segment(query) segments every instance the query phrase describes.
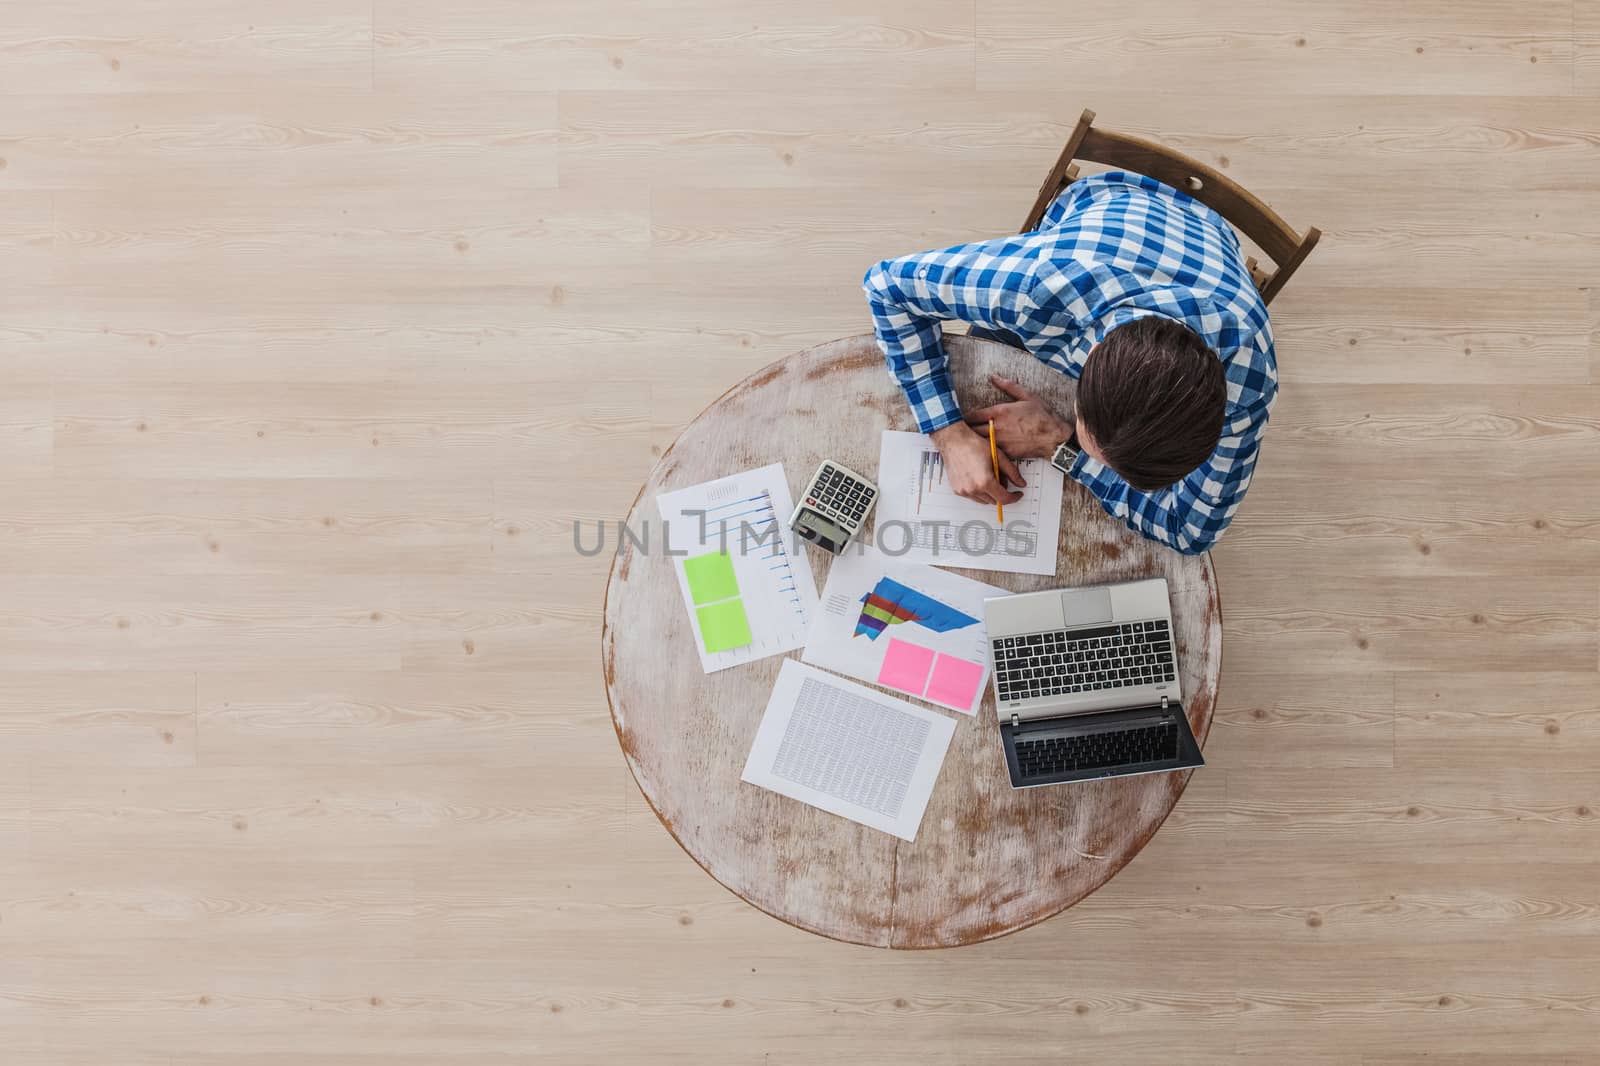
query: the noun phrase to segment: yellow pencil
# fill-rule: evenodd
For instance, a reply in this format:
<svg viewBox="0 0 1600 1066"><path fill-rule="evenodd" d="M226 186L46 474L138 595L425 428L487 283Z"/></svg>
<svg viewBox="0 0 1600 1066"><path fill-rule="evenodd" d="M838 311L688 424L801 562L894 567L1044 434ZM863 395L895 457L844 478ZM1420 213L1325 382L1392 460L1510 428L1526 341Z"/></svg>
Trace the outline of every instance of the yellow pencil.
<svg viewBox="0 0 1600 1066"><path fill-rule="evenodd" d="M997 482L1001 481L993 419L988 422L989 439L992 463ZM998 523L1003 527L1004 521L1003 505L997 501L996 505ZM1003 481L1001 484L1003 489Z"/></svg>

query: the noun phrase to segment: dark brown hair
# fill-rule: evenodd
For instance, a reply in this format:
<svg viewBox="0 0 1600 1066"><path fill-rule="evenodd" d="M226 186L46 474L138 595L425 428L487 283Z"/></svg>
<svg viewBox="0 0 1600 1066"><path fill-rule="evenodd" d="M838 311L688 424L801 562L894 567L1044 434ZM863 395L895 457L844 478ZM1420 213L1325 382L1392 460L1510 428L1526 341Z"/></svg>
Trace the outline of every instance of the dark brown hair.
<svg viewBox="0 0 1600 1066"><path fill-rule="evenodd" d="M1137 490L1156 491L1178 482L1205 462L1218 444L1225 415L1226 383L1222 360L1195 333L1176 321L1151 315L1115 327L1108 332L1084 364L1077 391L1078 418L1093 437L1107 464Z"/></svg>

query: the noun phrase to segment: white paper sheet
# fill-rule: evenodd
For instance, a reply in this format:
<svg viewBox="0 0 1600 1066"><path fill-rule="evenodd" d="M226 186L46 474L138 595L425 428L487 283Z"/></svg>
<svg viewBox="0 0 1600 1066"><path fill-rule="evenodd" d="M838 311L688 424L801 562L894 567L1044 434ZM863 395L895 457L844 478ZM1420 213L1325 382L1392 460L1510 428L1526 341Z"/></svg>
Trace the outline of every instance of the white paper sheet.
<svg viewBox="0 0 1600 1066"><path fill-rule="evenodd" d="M781 462L657 496L657 506L664 524L658 550L669 550L704 672L709 673L801 647L818 603L815 579L804 551L796 550L788 523L794 505ZM733 585L697 597L684 567L709 554L725 554L732 569ZM742 611L748 626L748 642L708 651L718 645L708 619Z"/></svg>
<svg viewBox="0 0 1600 1066"><path fill-rule="evenodd" d="M785 659L742 775L742 780L907 840L914 840L954 731L955 720L795 661Z"/></svg>
<svg viewBox="0 0 1600 1066"><path fill-rule="evenodd" d="M925 565L887 557L878 551L852 544L832 565L805 647L803 660L961 713L975 714L988 685L990 656L983 613L983 599L1010 595L1005 590Z"/></svg>
<svg viewBox="0 0 1600 1066"><path fill-rule="evenodd" d="M1005 507L1005 529L999 527L994 506L970 501L953 493L945 479L942 458L931 439L920 433L883 431L878 478L881 492L875 523L874 542L883 552L911 561L963 568L1054 575L1063 496L1063 475L1045 460L1029 459L1016 464L1028 483L1019 502Z"/></svg>

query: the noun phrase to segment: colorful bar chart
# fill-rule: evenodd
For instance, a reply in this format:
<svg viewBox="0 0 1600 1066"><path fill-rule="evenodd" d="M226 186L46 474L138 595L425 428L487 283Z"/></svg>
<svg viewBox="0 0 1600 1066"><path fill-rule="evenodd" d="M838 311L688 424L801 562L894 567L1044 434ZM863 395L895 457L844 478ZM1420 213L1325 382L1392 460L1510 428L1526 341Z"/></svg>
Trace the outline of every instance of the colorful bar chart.
<svg viewBox="0 0 1600 1066"><path fill-rule="evenodd" d="M988 673L988 649L983 620L984 600L1007 595L1004 590L922 564L908 563L870 549L846 552L833 561L819 611L805 644L804 661L963 713L974 714L982 700Z"/></svg>
<svg viewBox="0 0 1600 1066"><path fill-rule="evenodd" d="M913 622L937 632L946 632L977 624L977 619L890 578L882 577L861 601L863 605L854 634L874 639L891 625Z"/></svg>

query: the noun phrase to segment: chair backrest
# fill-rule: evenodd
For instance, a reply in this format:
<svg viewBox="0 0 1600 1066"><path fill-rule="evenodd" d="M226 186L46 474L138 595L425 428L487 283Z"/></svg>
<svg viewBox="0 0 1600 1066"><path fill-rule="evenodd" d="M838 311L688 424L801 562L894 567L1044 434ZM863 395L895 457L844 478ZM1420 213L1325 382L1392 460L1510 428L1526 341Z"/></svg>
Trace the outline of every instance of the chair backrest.
<svg viewBox="0 0 1600 1066"><path fill-rule="evenodd" d="M1273 271L1262 270L1253 256L1246 259L1252 277L1266 304L1280 290L1318 242L1321 232L1312 226L1301 236L1266 204L1225 175L1174 150L1134 136L1093 128L1094 111L1085 110L1041 189L1022 231L1027 232L1036 228L1048 208L1064 188L1080 175L1074 161L1083 160L1148 176L1184 192L1212 208L1247 237L1273 262Z"/></svg>

